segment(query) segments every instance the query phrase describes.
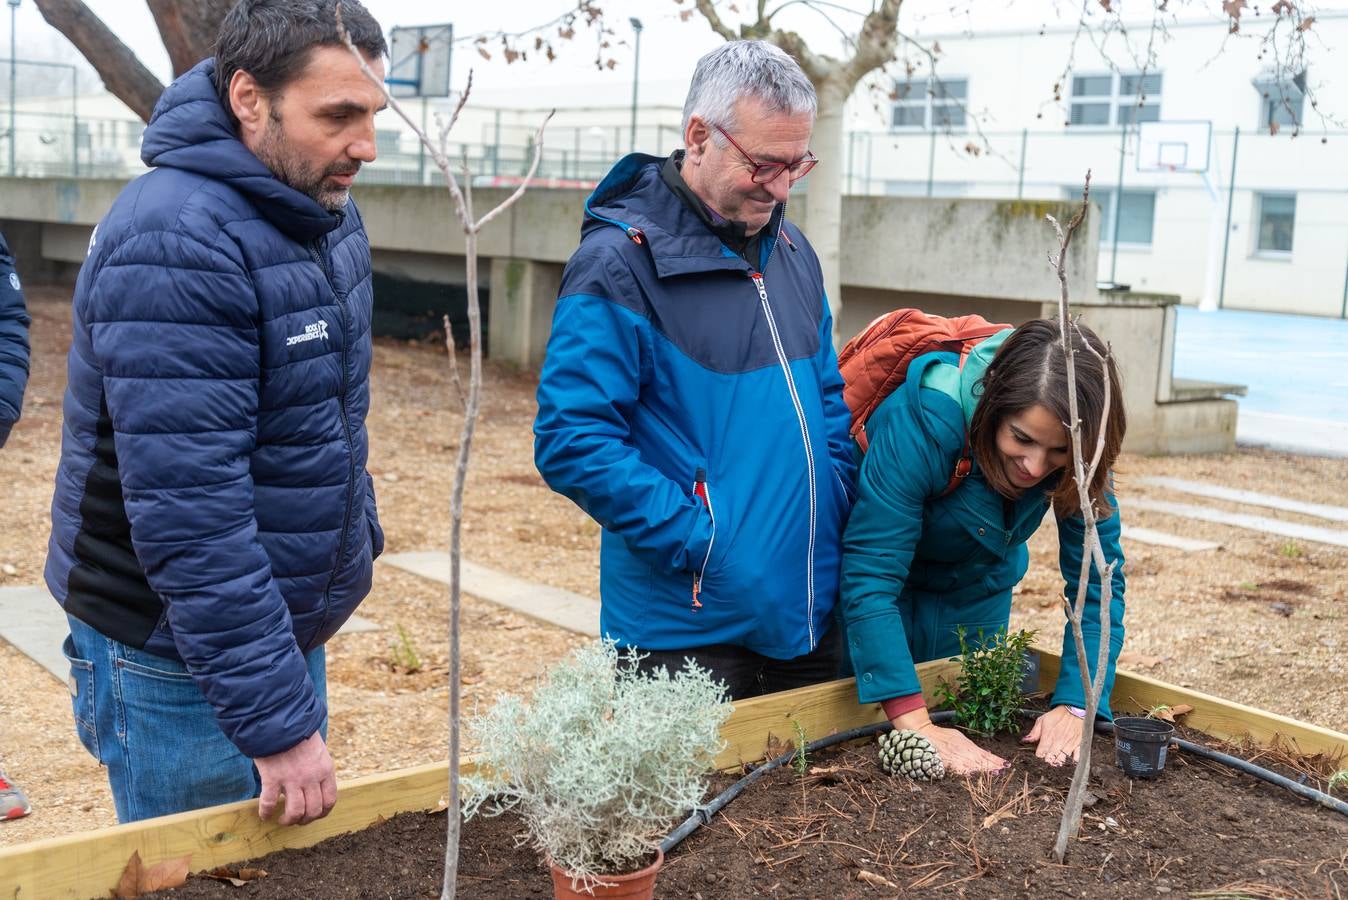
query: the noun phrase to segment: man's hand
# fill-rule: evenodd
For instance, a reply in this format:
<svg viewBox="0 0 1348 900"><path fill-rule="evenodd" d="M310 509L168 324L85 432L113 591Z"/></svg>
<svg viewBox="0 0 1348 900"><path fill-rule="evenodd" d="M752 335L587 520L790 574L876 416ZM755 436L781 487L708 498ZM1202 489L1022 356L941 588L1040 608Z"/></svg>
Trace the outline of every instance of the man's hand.
<svg viewBox="0 0 1348 900"><path fill-rule="evenodd" d="M1026 742L1038 741L1036 756L1054 767L1063 765L1070 759L1076 761L1078 754L1085 720L1074 715L1067 706L1057 706L1039 717L1031 730L1022 740Z"/></svg>
<svg viewBox="0 0 1348 900"><path fill-rule="evenodd" d="M977 746L957 729L940 727L932 723L928 712L925 707L897 717L892 720L893 728L915 730L928 740L939 754L948 772L960 775L999 771L1008 765L1005 760Z"/></svg>
<svg viewBox="0 0 1348 900"><path fill-rule="evenodd" d="M262 781L258 812L260 819L269 820L277 805L281 794L285 795L285 808L279 820L280 825L307 824L328 814L335 805L337 797L334 764L321 736L318 732L286 751L254 760Z"/></svg>

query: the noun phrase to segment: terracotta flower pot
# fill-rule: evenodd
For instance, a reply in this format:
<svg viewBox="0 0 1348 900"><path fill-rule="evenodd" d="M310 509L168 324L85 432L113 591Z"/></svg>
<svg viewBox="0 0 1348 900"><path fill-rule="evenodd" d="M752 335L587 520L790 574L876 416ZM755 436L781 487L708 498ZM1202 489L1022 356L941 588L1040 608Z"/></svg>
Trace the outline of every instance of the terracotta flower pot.
<svg viewBox="0 0 1348 900"><path fill-rule="evenodd" d="M651 900L656 876L663 863L663 852L657 849L656 859L651 865L632 873L602 876L603 884L594 886L593 893L572 887L572 879L570 874L549 861L552 874L555 900L588 900L592 898L628 898L632 900Z"/></svg>

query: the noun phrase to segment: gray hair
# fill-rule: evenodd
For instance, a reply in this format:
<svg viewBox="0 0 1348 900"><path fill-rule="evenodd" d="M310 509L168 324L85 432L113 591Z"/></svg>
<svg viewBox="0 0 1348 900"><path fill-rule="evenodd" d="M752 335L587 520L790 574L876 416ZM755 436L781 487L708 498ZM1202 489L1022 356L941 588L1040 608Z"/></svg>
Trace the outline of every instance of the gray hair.
<svg viewBox="0 0 1348 900"><path fill-rule="evenodd" d="M814 87L795 60L778 47L761 40L740 40L727 42L703 56L697 63L684 106L682 124L685 131L692 116L696 115L708 123L733 131L736 126L734 108L738 99L752 97L765 105L767 111L791 116L807 114L813 119L816 113L817 101ZM713 131L712 138L719 147L727 145L720 134Z"/></svg>

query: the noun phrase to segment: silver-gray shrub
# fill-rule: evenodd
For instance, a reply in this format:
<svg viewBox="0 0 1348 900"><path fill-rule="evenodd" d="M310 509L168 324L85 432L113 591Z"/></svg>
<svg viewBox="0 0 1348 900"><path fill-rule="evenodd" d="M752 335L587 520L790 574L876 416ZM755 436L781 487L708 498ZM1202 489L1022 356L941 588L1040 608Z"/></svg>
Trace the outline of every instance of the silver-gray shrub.
<svg viewBox="0 0 1348 900"><path fill-rule="evenodd" d="M685 131L692 116L697 115L709 124L718 125L733 133L737 126L734 114L735 103L742 97L753 97L763 104L767 111L791 116L803 114L816 115L817 101L814 87L796 62L781 49L764 41L744 40L726 42L702 57L696 66L685 103L682 124ZM719 147L727 144L718 131L711 135Z"/></svg>
<svg viewBox="0 0 1348 900"><path fill-rule="evenodd" d="M603 875L633 871L645 862L674 824L701 802L713 757L724 746L718 729L733 709L725 701L725 685L691 662L672 676L664 668L646 674L637 670L638 657L629 651L620 654L611 641L594 641L552 667L529 700L502 694L486 714L472 718L465 726L479 750L476 771L463 777L465 818L515 809L526 825L528 842L584 885L594 884Z"/></svg>

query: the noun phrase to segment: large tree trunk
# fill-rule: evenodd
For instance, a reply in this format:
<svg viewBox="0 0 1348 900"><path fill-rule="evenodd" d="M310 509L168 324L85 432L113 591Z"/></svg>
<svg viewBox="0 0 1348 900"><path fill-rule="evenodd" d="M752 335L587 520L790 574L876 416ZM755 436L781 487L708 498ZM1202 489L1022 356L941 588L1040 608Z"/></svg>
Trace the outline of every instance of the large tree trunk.
<svg viewBox="0 0 1348 900"><path fill-rule="evenodd" d="M189 70L201 60L213 55L219 25L235 0L146 0L169 54L175 78Z"/></svg>
<svg viewBox="0 0 1348 900"><path fill-rule="evenodd" d="M34 0L46 21L69 39L97 71L107 89L121 100L144 121L149 121L156 103L163 90L163 85L140 61L132 51L80 0Z"/></svg>
<svg viewBox="0 0 1348 900"><path fill-rule="evenodd" d="M844 107L851 88L840 75L816 84L818 107L810 148L820 160L808 177L805 204L807 233L820 261L825 289L833 319L834 343L838 344L841 333L839 319L842 308L840 277L841 238L844 165Z"/></svg>

